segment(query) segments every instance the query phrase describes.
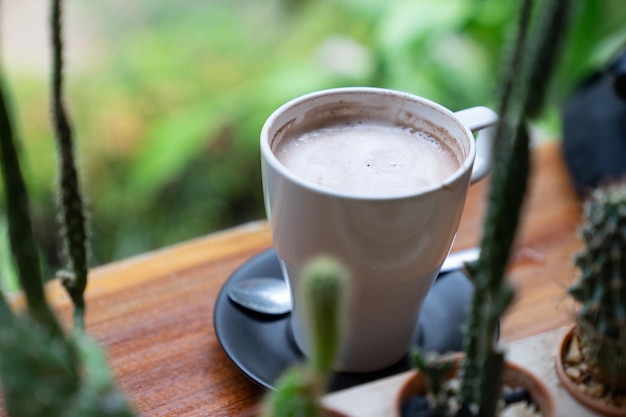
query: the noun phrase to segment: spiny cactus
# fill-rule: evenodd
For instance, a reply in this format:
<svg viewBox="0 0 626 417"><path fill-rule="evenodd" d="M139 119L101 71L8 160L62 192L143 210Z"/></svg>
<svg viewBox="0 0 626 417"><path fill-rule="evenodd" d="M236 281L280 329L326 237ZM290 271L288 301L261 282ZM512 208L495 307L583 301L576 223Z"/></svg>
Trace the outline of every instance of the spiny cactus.
<svg viewBox="0 0 626 417"><path fill-rule="evenodd" d="M504 352L494 343L499 319L513 299L514 291L505 279L505 273L511 249L515 239L530 168L529 139L527 124L531 118L541 114L560 48L564 40L571 13L570 0L552 0L539 5L534 0L521 0L516 35L508 64L504 69L498 108L500 119L496 129L493 152L495 161L488 199L488 205L481 245L481 256L475 264L467 266L475 285L475 290L471 304L464 344L465 358L462 370L461 396L464 402L475 407L479 417L491 417L496 414L502 383L504 367Z"/></svg>
<svg viewBox="0 0 626 417"><path fill-rule="evenodd" d="M296 301L302 303L312 348L310 360L303 365L288 369L277 382L277 389L266 398L263 413L263 417L318 417L323 414L318 400L326 391L326 385L339 343L341 327L341 314L342 302L348 283L348 272L339 262L327 257L319 257L308 263L302 271L300 287Z"/></svg>
<svg viewBox="0 0 626 417"><path fill-rule="evenodd" d="M28 194L19 161L17 138L14 134L3 82L0 78L0 163L5 191L10 244L20 282L27 304L27 315L15 311L0 291L0 376L5 410L9 416L29 417L58 416L63 415L93 417L132 417L133 413L123 395L116 389L103 352L83 331L84 300L83 295L87 277L85 221L78 184L78 175L74 166L73 144L70 126L61 102L61 55L60 32L61 15L60 0L53 0L52 24L54 59L53 104L56 124L59 131L59 156L62 168L61 179L62 210L74 278L67 287L75 307L74 321L76 325L74 335L68 335L60 325L46 298L36 242L33 232Z"/></svg>
<svg viewBox="0 0 626 417"><path fill-rule="evenodd" d="M51 26L53 59L52 78L52 100L53 120L56 132L59 168L59 208L63 234L70 270L61 274L60 278L70 297L74 306L74 312L73 317L75 326L80 329L84 329L84 321L85 307L84 294L87 284L88 267L87 258L87 222L75 159L74 144L71 126L63 101L63 47L61 34L62 24L62 15L61 0L52 0Z"/></svg>
<svg viewBox="0 0 626 417"><path fill-rule="evenodd" d="M456 409L450 409L450 397L459 394L453 390L446 389L446 381L450 379L450 374L454 369L455 362L453 357L442 355L433 352L423 355L419 349L415 349L410 352L409 358L411 365L427 376L426 386L428 402L434 416L454 416L459 411Z"/></svg>
<svg viewBox="0 0 626 417"><path fill-rule="evenodd" d="M580 279L569 288L569 293L582 305L577 314L577 322L583 345L589 348L589 357L601 380L610 385L626 388L626 181L598 188L592 192L584 204L582 228L580 232L584 247L575 257L575 264L581 271Z"/></svg>
<svg viewBox="0 0 626 417"><path fill-rule="evenodd" d="M76 339L65 334L46 300L28 204L28 196L17 155L15 141L3 91L3 85L0 80L0 158L6 195L11 247L17 265L21 286L24 292L28 308L28 314L15 314L4 296L0 291L0 377L2 381L5 408L9 416L33 417L57 415L106 416L131 417L132 413L122 396L114 387L101 352L77 327Z"/></svg>
<svg viewBox="0 0 626 417"><path fill-rule="evenodd" d="M498 321L513 299L514 291L505 278L506 269L511 249L515 239L526 190L530 164L528 121L542 112L547 92L571 16L571 0L552 0L539 4L533 0L521 0L517 31L507 65L505 65L501 86L498 111L500 118L496 127L493 152L495 161L488 198L488 204L481 244L481 255L477 262L466 266L475 287L464 337L464 357L461 372L460 402L477 417L493 417L496 413L501 392L505 365L504 351L495 343ZM421 361L417 355L417 365L431 378L440 378L439 364ZM442 404L433 410L437 416L456 415Z"/></svg>
<svg viewBox="0 0 626 417"><path fill-rule="evenodd" d="M327 374L332 367L339 341L341 326L341 314L342 300L345 296L345 290L348 273L342 265L332 258L324 257L319 257L305 267L303 272L299 302L303 304L304 320L310 324L310 339L312 343L311 365L318 373Z"/></svg>

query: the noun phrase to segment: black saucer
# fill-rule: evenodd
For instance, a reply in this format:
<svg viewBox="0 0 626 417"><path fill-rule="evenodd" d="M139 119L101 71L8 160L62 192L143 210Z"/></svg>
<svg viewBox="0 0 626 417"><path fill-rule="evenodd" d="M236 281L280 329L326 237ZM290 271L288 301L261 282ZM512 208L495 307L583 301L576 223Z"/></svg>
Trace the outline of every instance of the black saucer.
<svg viewBox="0 0 626 417"><path fill-rule="evenodd" d="M255 256L246 262L231 275L221 290L216 301L214 311L214 326L218 340L225 352L236 366L249 378L265 388L274 389L274 383L286 368L303 360L303 356L291 338L289 327L290 315L272 316L252 312L233 303L227 296L228 288L236 282L253 276L282 277L281 271L275 251L271 248ZM426 352L431 351L444 352L462 350L462 327L466 318L473 289L472 284L461 270L444 274L440 274L424 302L416 332L416 345ZM331 380L329 390L334 391L395 374L409 369L409 361L405 358L395 365L380 371L369 373L335 373Z"/></svg>

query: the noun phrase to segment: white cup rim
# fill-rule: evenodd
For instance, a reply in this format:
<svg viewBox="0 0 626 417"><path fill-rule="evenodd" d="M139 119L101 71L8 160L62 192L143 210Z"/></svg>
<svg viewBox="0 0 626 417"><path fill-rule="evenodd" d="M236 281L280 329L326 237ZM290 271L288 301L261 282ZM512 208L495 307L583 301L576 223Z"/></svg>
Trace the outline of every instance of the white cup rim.
<svg viewBox="0 0 626 417"><path fill-rule="evenodd" d="M261 156L273 169L292 183L316 193L342 199L351 200L386 201L423 196L437 191L457 183L469 170L471 174L476 152L476 147L471 130L460 121L451 110L433 101L420 96L396 90L374 87L342 87L315 91L295 98L287 102L278 108L268 117L261 130L260 140ZM345 95L348 94L385 94L419 103L441 113L461 130L468 139L468 152L458 169L444 179L441 183L421 188L415 191L381 195L370 195L336 190L313 183L303 179L286 168L278 159L271 148L270 130L278 118L289 109L302 103L321 96L334 95Z"/></svg>

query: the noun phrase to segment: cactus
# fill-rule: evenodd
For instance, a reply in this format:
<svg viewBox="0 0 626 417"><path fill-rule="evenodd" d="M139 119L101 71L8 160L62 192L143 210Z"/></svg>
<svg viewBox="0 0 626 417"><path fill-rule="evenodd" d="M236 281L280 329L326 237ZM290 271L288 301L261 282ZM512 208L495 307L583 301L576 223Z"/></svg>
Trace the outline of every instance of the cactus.
<svg viewBox="0 0 626 417"><path fill-rule="evenodd" d="M51 26L53 59L52 78L52 100L53 120L56 132L59 168L59 208L66 251L70 266L69 271L65 271L60 275L62 283L70 297L74 306L73 322L76 327L84 330L84 319L85 307L84 294L87 283L88 266L87 261L87 224L82 194L75 162L73 139L71 125L63 101L63 47L61 34L62 22L61 0L52 0Z"/></svg>
<svg viewBox="0 0 626 417"><path fill-rule="evenodd" d="M319 399L326 391L326 386L338 345L341 327L341 311L342 301L347 287L348 273L342 265L331 258L321 257L314 259L306 265L302 272L300 287L296 301L303 304L312 347L310 360L306 364L288 369L277 381L276 390L265 399L263 417L317 417L322 415Z"/></svg>
<svg viewBox="0 0 626 417"><path fill-rule="evenodd" d="M339 342L342 317L340 313L347 283L348 273L342 265L330 257L318 257L303 269L301 288L298 301L302 303L306 321L310 324L310 338L312 342L311 365L315 371L324 376L330 372Z"/></svg>
<svg viewBox="0 0 626 417"><path fill-rule="evenodd" d="M530 165L528 122L531 118L541 114L560 48L564 40L570 14L570 0L552 0L539 6L532 0L522 0L516 34L508 64L504 69L498 108L500 119L496 127L493 153L495 162L488 198L488 204L481 246L481 255L476 263L466 266L475 286L464 339L464 358L461 371L460 401L478 417L492 417L496 414L501 391L504 368L504 353L495 342L498 321L513 299L514 291L505 279L505 272L512 246L515 239L526 189ZM450 410L436 410L439 415L451 415ZM436 368L429 366L427 372L431 378Z"/></svg>
<svg viewBox="0 0 626 417"><path fill-rule="evenodd" d="M523 0L521 4L517 31L509 63L505 68L499 103L500 120L496 129L494 145L495 164L489 194L487 212L481 245L481 255L476 264L468 265L468 270L476 285L465 335L465 359L463 363L461 393L464 402L476 406L478 417L490 417L496 414L504 367L504 353L494 342L498 320L513 299L514 291L505 280L505 270L516 234L530 167L528 121L541 113L557 57L564 40L570 14L570 0L553 0L538 7L533 0Z"/></svg>
<svg viewBox="0 0 626 417"><path fill-rule="evenodd" d="M446 389L446 381L450 379L450 374L453 370L455 363L453 357L443 356L433 352L423 355L417 348L410 353L409 358L411 365L427 376L426 386L428 403L433 415L447 417L456 415L458 410L454 409L450 410L449 401L450 397L459 394L453 390Z"/></svg>
<svg viewBox="0 0 626 417"><path fill-rule="evenodd" d="M28 204L28 196L17 155L15 140L2 86L0 82L0 158L6 193L11 248L16 261L21 286L24 291L29 314L19 315L14 313L4 296L0 292L0 373L6 410L10 416L34 417L56 415L109 416L129 417L133 415L124 399L114 387L103 360L93 360L103 357L99 350L79 332L76 340L65 334L46 299ZM39 393L33 401L33 392Z"/></svg>
<svg viewBox="0 0 626 417"><path fill-rule="evenodd" d="M62 333L59 324L46 301L42 285L43 279L40 265L40 261L34 236L32 222L29 211L29 199L18 156L16 141L11 123L11 119L2 82L0 84L0 165L5 193L10 247L13 254L20 284L24 291L29 314L37 321L47 328L51 335L55 336ZM9 313L5 307L3 312Z"/></svg>
<svg viewBox="0 0 626 417"><path fill-rule="evenodd" d="M61 208L72 272L72 280L64 282L75 307L75 333L69 336L60 325L46 298L37 247L33 233L28 194L19 161L17 139L13 132L12 123L2 80L0 80L0 159L5 192L10 245L14 257L20 284L25 296L27 307L26 314L16 313L0 291L0 375L5 408L9 416L31 417L67 415L93 417L102 416L132 417L133 413L122 394L115 387L103 353L99 347L83 333L84 321L84 302L83 295L87 278L85 218L78 186L78 175L74 166L73 142L70 126L61 101L61 54L60 31L61 15L60 0L53 0L52 22L54 61L53 104L59 142L59 157L61 164Z"/></svg>
<svg viewBox="0 0 626 417"><path fill-rule="evenodd" d="M626 193L626 179L624 181L595 189L584 203L583 221L580 233L585 247L575 256L575 264L581 271L580 279L568 289L573 298L582 305L576 316L577 324L582 343L588 347L589 351L588 357L600 380L611 386L626 388Z"/></svg>

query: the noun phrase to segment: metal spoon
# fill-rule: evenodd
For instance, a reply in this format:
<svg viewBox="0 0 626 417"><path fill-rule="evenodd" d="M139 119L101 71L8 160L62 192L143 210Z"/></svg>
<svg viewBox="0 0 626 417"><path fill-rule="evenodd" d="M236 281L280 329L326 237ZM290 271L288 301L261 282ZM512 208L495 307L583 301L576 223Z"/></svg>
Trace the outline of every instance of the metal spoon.
<svg viewBox="0 0 626 417"><path fill-rule="evenodd" d="M286 282L282 279L267 277L253 277L242 281L238 282L229 288L228 293L229 298L234 302L252 311L270 315L279 315L288 313L291 309L291 297ZM463 268L465 263L474 261L478 258L480 251L478 247L474 247L449 254L442 266L440 273L444 273Z"/></svg>
<svg viewBox="0 0 626 417"><path fill-rule="evenodd" d="M280 279L268 277L253 277L238 282L228 290L228 295L231 300L240 305L250 310L261 313L272 315L279 315L287 313L291 310L291 296L287 285L284 279Z"/></svg>

